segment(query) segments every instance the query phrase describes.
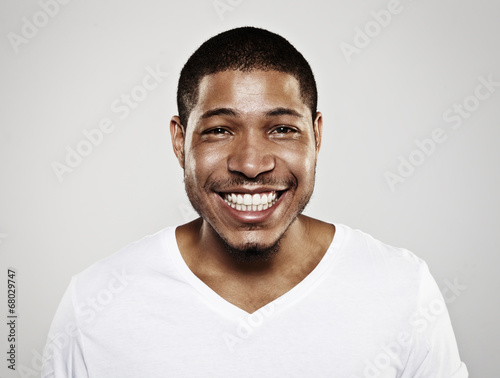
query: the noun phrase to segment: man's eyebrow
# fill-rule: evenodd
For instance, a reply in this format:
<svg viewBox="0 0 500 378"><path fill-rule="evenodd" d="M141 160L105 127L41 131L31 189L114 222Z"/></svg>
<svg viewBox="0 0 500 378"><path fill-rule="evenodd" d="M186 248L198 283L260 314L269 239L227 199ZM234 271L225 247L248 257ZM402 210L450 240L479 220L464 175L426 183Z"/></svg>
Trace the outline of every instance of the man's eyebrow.
<svg viewBox="0 0 500 378"><path fill-rule="evenodd" d="M288 115L293 116L299 118L303 118L303 115L296 111L296 110L288 108L279 107L271 110L265 113L266 118L267 117L271 117L284 115Z"/></svg>
<svg viewBox="0 0 500 378"><path fill-rule="evenodd" d="M217 109L212 109L205 112L201 115L201 119L206 119L215 116L230 116L237 117L240 113L230 108L215 108Z"/></svg>
<svg viewBox="0 0 500 378"><path fill-rule="evenodd" d="M212 109L205 112L201 115L201 119L205 119L216 116L227 116L238 117L240 114L240 112L231 108L215 108L217 109ZM265 117L274 117L284 115L288 115L293 116L299 118L303 118L303 115L293 109L281 107L279 107L268 111L264 113Z"/></svg>

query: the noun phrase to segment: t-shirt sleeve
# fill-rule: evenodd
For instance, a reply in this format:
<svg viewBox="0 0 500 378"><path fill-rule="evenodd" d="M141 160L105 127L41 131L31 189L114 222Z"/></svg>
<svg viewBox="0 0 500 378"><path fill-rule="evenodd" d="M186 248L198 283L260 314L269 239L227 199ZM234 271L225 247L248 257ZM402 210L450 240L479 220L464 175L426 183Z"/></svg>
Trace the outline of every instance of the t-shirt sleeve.
<svg viewBox="0 0 500 378"><path fill-rule="evenodd" d="M85 361L84 348L81 332L77 322L74 297L75 283L76 278L73 277L59 305L52 323L46 345L44 349L44 362L41 374L41 378L61 378L72 377L84 378L89 377Z"/></svg>
<svg viewBox="0 0 500 378"><path fill-rule="evenodd" d="M405 371L405 377L426 378L432 377L449 378L468 378L468 372L465 364L461 361L454 333L444 299L426 264L423 262L421 270L421 280L417 305L417 309L410 321L413 330L412 345L408 362Z"/></svg>

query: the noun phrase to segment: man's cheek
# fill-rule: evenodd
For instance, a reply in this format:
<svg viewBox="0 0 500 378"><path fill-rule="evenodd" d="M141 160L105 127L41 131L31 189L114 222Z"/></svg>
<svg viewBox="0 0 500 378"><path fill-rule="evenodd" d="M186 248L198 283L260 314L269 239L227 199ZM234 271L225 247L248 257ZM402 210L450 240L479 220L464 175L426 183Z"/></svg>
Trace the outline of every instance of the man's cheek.
<svg viewBox="0 0 500 378"><path fill-rule="evenodd" d="M227 160L227 154L225 154L223 148L219 147L215 143L213 146L203 147L200 146L195 149L193 149L190 155L192 161L197 163L198 169L212 169L221 166L225 166L225 160Z"/></svg>

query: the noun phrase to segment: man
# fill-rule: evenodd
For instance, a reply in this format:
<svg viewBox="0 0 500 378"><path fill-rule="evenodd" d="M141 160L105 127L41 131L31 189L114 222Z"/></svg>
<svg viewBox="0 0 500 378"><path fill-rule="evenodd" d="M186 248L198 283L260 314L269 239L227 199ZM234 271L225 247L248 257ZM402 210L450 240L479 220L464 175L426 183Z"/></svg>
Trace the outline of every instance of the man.
<svg viewBox="0 0 500 378"><path fill-rule="evenodd" d="M207 41L191 56L181 72L178 90L178 116L173 116L170 126L173 150L184 172L186 193L200 217L190 223L160 231L129 246L74 277L55 316L42 377L426 377L468 377L467 369L460 359L445 303L425 263L408 251L390 247L361 232L301 215L313 192L316 161L321 144L322 116L316 109L316 87L312 71L302 55L282 37L261 29L246 27L227 31Z"/></svg>

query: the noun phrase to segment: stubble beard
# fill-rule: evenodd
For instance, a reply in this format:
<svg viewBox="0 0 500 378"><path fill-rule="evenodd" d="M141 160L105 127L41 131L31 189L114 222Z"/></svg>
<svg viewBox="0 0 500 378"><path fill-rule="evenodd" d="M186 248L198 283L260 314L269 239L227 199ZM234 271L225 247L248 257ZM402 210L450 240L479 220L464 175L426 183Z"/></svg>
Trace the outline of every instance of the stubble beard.
<svg viewBox="0 0 500 378"><path fill-rule="evenodd" d="M194 209L206 223L210 226L220 239L223 245L225 250L235 261L243 263L260 262L268 261L278 254L281 248L281 242L286 236L288 230L298 217L304 210L309 202L313 192L315 179L313 181L313 186L309 192L301 198L298 204L296 213L281 235L271 244L266 246L255 242L247 242L240 246L235 245L230 243L228 239L220 232L217 229L204 214L207 214L202 205L203 201L197 193L197 191L191 180L185 174L184 178L185 188L189 200ZM207 187L212 188L218 184L211 183L210 185L206 185L202 190L207 190ZM249 224L247 230L249 231L258 228L254 225ZM244 180L247 182L255 183L259 180Z"/></svg>
<svg viewBox="0 0 500 378"><path fill-rule="evenodd" d="M279 237L277 241L270 246L266 247L260 246L257 244L248 243L242 248L236 247L229 244L225 239L221 237L221 239L223 242L225 251L236 261L242 263L261 262L270 260L279 252L281 239L284 237L284 234Z"/></svg>

